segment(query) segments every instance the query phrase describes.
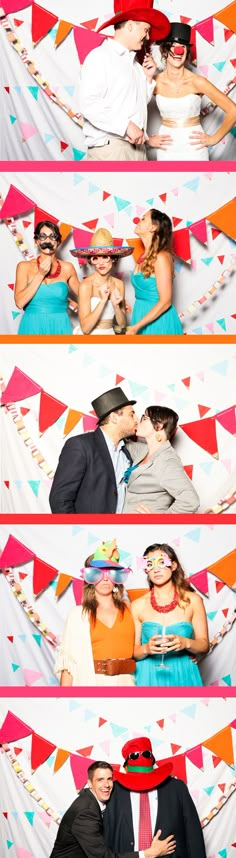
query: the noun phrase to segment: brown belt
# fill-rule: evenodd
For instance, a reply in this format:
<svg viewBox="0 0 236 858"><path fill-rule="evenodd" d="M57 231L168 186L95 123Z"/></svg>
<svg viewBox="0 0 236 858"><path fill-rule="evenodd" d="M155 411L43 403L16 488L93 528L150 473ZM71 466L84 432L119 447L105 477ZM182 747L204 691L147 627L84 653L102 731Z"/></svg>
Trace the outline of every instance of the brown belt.
<svg viewBox="0 0 236 858"><path fill-rule="evenodd" d="M186 127L200 124L200 118L196 116L192 117L185 121L181 121L181 120L177 121L170 119L163 119L161 122L162 125L169 127Z"/></svg>
<svg viewBox="0 0 236 858"><path fill-rule="evenodd" d="M135 672L136 664L135 660L131 658L121 659L94 660L94 668L96 674L102 674L112 676L123 674L131 674Z"/></svg>

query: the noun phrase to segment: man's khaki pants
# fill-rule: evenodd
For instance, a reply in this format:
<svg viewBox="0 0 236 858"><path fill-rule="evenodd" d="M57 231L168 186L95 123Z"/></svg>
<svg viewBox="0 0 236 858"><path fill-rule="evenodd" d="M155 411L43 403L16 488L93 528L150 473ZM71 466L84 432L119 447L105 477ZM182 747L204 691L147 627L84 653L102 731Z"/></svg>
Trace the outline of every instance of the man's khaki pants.
<svg viewBox="0 0 236 858"><path fill-rule="evenodd" d="M96 161L143 161L147 160L145 145L141 145L131 144L129 141L123 140L117 137L112 137L107 145L89 148L87 154L87 160Z"/></svg>

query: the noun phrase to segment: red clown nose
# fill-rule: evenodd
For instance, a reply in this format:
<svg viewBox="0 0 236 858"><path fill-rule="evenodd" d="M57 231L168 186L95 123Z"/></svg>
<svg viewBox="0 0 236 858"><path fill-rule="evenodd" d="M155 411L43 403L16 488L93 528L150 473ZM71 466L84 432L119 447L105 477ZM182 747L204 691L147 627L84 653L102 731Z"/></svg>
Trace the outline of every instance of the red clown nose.
<svg viewBox="0 0 236 858"><path fill-rule="evenodd" d="M182 56L184 53L185 48L183 46L177 45L173 45L172 48L173 53L177 56Z"/></svg>

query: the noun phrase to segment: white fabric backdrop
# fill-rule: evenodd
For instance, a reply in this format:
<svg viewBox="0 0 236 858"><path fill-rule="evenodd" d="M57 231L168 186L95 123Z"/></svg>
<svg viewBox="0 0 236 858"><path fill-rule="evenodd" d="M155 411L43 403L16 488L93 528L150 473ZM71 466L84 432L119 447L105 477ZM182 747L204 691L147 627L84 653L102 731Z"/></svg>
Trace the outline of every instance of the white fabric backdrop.
<svg viewBox="0 0 236 858"><path fill-rule="evenodd" d="M98 226L110 228L109 217L113 218L112 234L116 237L125 239L134 237L133 218L141 215L140 208L147 211L150 207L149 199L154 197L154 206L172 217L182 218L181 228L189 221L195 222L230 201L236 192L236 179L234 173L201 174L185 172L174 175L164 172L153 177L153 174L101 173L95 177L94 173L1 173L0 178L0 192L5 200L11 183L43 209L65 222L84 229L83 223L98 218ZM236 253L236 243L222 233L213 240L211 226L207 225L208 244L204 245L191 235L190 242L193 265L188 265L175 258L175 275L173 293L173 301L179 313L184 311L207 291L222 273L231 254ZM215 333L220 334L236 332L236 319L231 318L236 310L235 294L236 280L236 270L228 276L226 281L208 301L186 315L183 321L183 330L187 333ZM17 262L23 258L14 241L13 237L4 223L0 223L0 253L2 262L0 285L1 315L0 334L16 334L21 316L15 304L13 292L8 285L14 283ZM133 304L134 294L129 278L134 266L133 257L120 261L118 271L124 277L127 300ZM59 250L61 258L74 262L80 280L90 269L86 266L79 267L77 262L69 253L74 246L72 234ZM24 237L30 251L34 253L33 230L33 211L23 217L32 224L24 230L22 218L16 219L17 227ZM130 205L118 211L114 196L130 201ZM186 183L196 181L196 190L186 187ZM167 192L166 205L161 201L159 195ZM112 195L103 202L103 190ZM77 315L73 313L72 323L78 323ZM217 257L225 255L223 266ZM218 322L225 318L225 330ZM203 259L213 260L206 264Z"/></svg>
<svg viewBox="0 0 236 858"><path fill-rule="evenodd" d="M137 557L142 555L147 546L156 542L166 542L174 547L187 577L202 570L235 549L235 527L230 525L191 527L176 525L149 526L145 524L139 529L132 526L96 526L91 530L86 527L77 528L72 526L7 525L1 524L0 529L0 550L2 551L10 534L34 552L40 559L66 574L78 577L86 557L104 540L116 538L119 549L131 555L122 561L132 567L133 575L129 576L126 586L129 590L138 587L146 587L146 574L137 570ZM32 637L37 631L14 596L4 574L0 574L0 636L1 644L0 685L17 686L31 684L31 670L39 673L38 677L33 678L32 687L57 684L57 680L53 673L55 651L41 634L41 645ZM60 638L63 630L65 619L75 602L71 585L59 599L55 599L55 586L49 586L38 598L34 598L32 584L33 562L13 568L15 579L19 581L28 600L50 631ZM221 681L225 676L231 678L226 681L236 686L236 669L234 656L236 640L236 623L215 649L200 662L200 671L205 685ZM203 598L207 613L217 612L216 616L208 619L209 634L210 640L221 629L226 620L222 610L228 608L230 616L235 609L236 594L226 586L217 594L215 585L217 578L209 574L209 597ZM19 572L28 575L22 582L19 578ZM6 636L14 635L14 642L9 641ZM178 539L178 545L172 541Z"/></svg>
<svg viewBox="0 0 236 858"><path fill-rule="evenodd" d="M75 698L71 700L33 700L29 698L8 701L0 700L0 723L2 723L9 709L41 736L62 748L74 752L79 748L93 745L92 759L106 759L119 764L122 760L121 749L125 741L137 735L149 735L156 757L160 759L171 755L170 743L176 743L185 751L208 739L214 733L226 727L235 717L235 700L214 699L194 702L191 698L154 700L139 699L138 707L136 700L130 700L125 708L123 699L117 700L103 699L80 702ZM3 858L9 855L9 849L6 844L7 839L12 842L11 851L12 858L45 858L50 854L57 832L57 824L48 817L46 824L40 817L41 808L18 780L6 756L2 755L0 759L0 771L4 788L1 792L0 801L1 810L8 813L8 820L0 814L0 827ZM53 774L53 762L56 753L32 775L29 758L31 747L31 737L16 742L22 749L18 761L36 790L58 814L62 815L76 797L69 759L57 773ZM187 771L188 787L197 807L201 820L223 795L217 784L231 783L234 779L233 770L222 762L214 768L211 753L203 748L204 760L203 772L187 760ZM207 858L216 858L221 850L226 849L226 858L234 858L235 825L236 797L236 792L204 830ZM98 728L98 716L107 719L108 723ZM156 720L165 718L163 730L157 726ZM24 812L35 813L31 825ZM189 716L184 711L185 707L191 707ZM206 791L212 786L211 795ZM31 851L25 854L24 849Z"/></svg>
<svg viewBox="0 0 236 858"><path fill-rule="evenodd" d="M37 98L33 97L28 87L35 84L26 67L7 40L6 33L0 27L0 41L3 71L1 78L3 87L10 86L10 94L2 89L1 108L4 133L1 143L0 156L2 160L74 160L73 148L85 153L86 147L82 130L39 89ZM31 8L29 7L17 14L8 16L12 27L42 74L57 93L75 112L79 112L79 86L80 66L72 31L58 49L54 50L54 41L56 29L33 48L31 36ZM224 41L224 26L216 21L214 25L215 42L214 47L197 34L198 68L222 91L225 85L233 76L230 59L235 57L236 36L231 37L228 41ZM75 0L67 0L66 9L63 0L44 0L43 7L75 25L98 16L97 4L95 0L87 0L85 11ZM178 20L181 14L192 18L192 23L196 23L199 17L194 0L164 0L159 4L170 20ZM235 138L229 133L225 143L220 143L211 152L211 160L231 160L235 158ZM228 0L208 0L199 11L201 21L228 5ZM223 114L218 109L204 120L204 129L212 134L221 120ZM99 0L99 23L104 21L113 14L113 0ZM38 131L22 142L21 122L28 123ZM158 123L157 111L153 122L153 110L151 107L150 132L157 130ZM14 26L14 16L24 22L19 28ZM69 144L67 149L61 154L60 141ZM226 62L222 70L217 69L213 63ZM236 98L235 88L230 97ZM11 124L10 115L17 119ZM108 33L113 34L113 28Z"/></svg>
<svg viewBox="0 0 236 858"><path fill-rule="evenodd" d="M191 345L183 344L175 345L123 345L122 349L115 343L109 350L102 344L71 348L67 345L2 345L2 369L5 385L11 376L15 365L43 387L45 391L74 409L87 413L91 410L91 400L115 385L117 373L125 379L122 383L123 390L138 401L136 412L141 416L146 405L158 402L176 410L180 416L180 424L199 419L198 403L208 406L210 410L206 416L215 415L217 411L229 408L235 401L235 345ZM4 459L2 463L2 480L10 481L9 488L2 484L1 511L7 513L36 513L49 512L48 496L51 482L44 477L18 433L10 415L2 407L2 438L4 446ZM229 496L235 485L235 437L217 424L219 455L218 461L189 439L181 429L177 433L175 447L181 458L183 465L193 464L193 483L199 493L201 503L199 513L214 505L222 498ZM40 437L38 431L39 395L19 403L30 410L23 420L35 443L51 467L55 470L63 441L64 416ZM181 380L187 375L193 377L188 390ZM70 435L74 435L84 431L81 420ZM28 480L39 481L37 497ZM197 374L203 370L203 379Z"/></svg>

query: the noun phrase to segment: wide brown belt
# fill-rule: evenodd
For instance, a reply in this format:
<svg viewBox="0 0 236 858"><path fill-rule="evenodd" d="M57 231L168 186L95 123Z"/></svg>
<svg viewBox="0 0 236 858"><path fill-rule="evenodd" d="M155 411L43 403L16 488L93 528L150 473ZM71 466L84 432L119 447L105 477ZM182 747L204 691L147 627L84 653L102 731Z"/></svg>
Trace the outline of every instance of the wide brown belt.
<svg viewBox="0 0 236 858"><path fill-rule="evenodd" d="M121 659L115 658L117 659L94 660L94 668L96 674L102 674L112 676L123 674L131 674L135 672L136 664L135 660L132 658Z"/></svg>
<svg viewBox="0 0 236 858"><path fill-rule="evenodd" d="M161 120L161 124L168 127L186 127L190 126L199 125L200 124L200 120L199 116L195 116L190 118L185 121L168 119L168 118Z"/></svg>

